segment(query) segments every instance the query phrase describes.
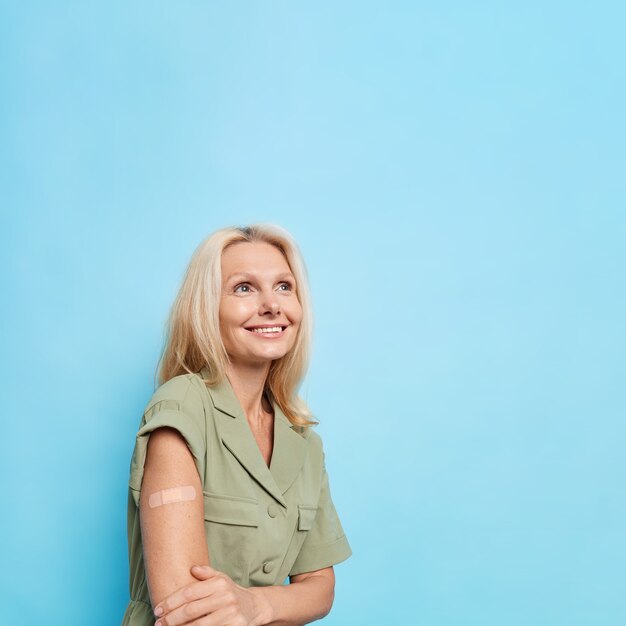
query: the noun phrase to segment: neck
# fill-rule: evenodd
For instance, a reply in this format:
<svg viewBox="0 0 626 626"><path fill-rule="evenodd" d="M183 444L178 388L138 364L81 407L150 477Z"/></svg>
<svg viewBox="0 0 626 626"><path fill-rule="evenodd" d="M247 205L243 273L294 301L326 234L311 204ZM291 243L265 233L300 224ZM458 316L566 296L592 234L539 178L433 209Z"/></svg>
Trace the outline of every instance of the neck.
<svg viewBox="0 0 626 626"><path fill-rule="evenodd" d="M242 364L230 363L227 368L226 374L250 425L257 428L261 426L272 412L272 407L264 397L263 393L269 371L270 363L264 363L262 367Z"/></svg>

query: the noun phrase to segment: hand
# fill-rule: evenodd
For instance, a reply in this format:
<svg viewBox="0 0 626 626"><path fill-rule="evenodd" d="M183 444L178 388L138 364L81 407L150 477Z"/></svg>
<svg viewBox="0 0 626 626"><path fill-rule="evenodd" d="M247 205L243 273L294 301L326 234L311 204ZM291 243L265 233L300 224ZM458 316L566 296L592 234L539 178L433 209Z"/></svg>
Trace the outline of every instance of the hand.
<svg viewBox="0 0 626 626"><path fill-rule="evenodd" d="M191 568L192 575L200 580L182 587L156 605L154 612L158 619L155 626L257 626L262 623L260 618L262 609L259 594L237 584L227 575L209 566L195 566Z"/></svg>

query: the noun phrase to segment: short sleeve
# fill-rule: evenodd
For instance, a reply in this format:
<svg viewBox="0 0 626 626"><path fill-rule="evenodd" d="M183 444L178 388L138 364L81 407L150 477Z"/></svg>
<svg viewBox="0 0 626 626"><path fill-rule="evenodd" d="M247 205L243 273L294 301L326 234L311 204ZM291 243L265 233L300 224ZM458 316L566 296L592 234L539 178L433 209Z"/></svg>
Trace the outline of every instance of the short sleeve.
<svg viewBox="0 0 626 626"><path fill-rule="evenodd" d="M322 569L344 561L352 555L352 551L342 526L331 496L328 474L326 470L324 455L322 450L323 459L321 489L317 509L313 523L289 573L290 576Z"/></svg>
<svg viewBox="0 0 626 626"><path fill-rule="evenodd" d="M181 375L167 381L154 393L143 414L142 421L136 437L135 446L131 460L129 486L135 504L139 506L140 495L149 438L153 431L161 427L169 427L177 430L184 439L192 455L202 483L204 484L204 478L206 459L206 424L203 406L197 388L188 375Z"/></svg>

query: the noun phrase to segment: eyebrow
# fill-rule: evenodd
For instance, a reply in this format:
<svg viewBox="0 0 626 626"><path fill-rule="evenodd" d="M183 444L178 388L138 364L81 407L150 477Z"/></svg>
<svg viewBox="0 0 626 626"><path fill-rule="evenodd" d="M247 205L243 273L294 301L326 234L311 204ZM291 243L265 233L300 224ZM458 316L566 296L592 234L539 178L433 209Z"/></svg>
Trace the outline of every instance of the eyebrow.
<svg viewBox="0 0 626 626"><path fill-rule="evenodd" d="M239 272L230 275L226 280L226 283L234 278L256 279L256 275L248 273L243 272ZM291 272L284 272L277 275L276 278L278 280L285 278L292 278L295 282L295 278Z"/></svg>

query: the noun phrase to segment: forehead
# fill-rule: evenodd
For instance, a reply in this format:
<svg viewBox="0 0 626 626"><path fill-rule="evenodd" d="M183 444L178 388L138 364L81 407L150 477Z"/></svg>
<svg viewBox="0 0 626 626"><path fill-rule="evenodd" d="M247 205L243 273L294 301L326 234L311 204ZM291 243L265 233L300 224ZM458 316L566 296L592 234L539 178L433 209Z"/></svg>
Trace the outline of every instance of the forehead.
<svg viewBox="0 0 626 626"><path fill-rule="evenodd" d="M229 246L223 251L221 261L223 278L227 279L231 274L239 272L252 273L290 272L289 265L284 255L276 246L263 242L238 242Z"/></svg>

